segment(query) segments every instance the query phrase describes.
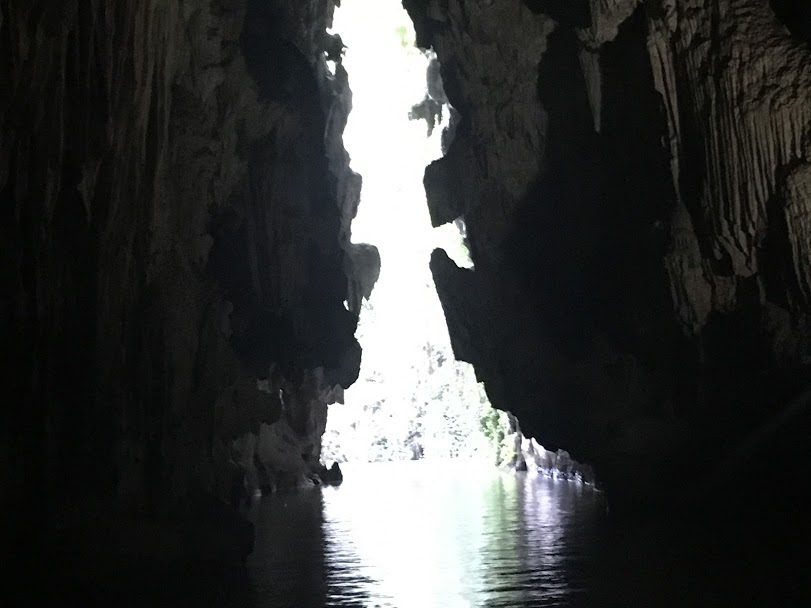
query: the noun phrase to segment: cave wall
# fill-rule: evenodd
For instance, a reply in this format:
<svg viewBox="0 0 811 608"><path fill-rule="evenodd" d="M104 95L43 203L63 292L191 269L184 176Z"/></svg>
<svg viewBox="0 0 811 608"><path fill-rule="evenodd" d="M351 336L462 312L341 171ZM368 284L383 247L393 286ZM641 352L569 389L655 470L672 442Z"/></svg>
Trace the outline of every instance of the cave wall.
<svg viewBox="0 0 811 608"><path fill-rule="evenodd" d="M430 261L457 357L473 363L495 406L516 413L525 432L552 448L565 447L577 458L596 464L601 479L631 501L650 499L684 483L683 470L707 471L749 433L772 421L811 382L810 319L811 167L811 49L805 30L778 20L803 3L756 0L613 0L494 2L483 0L403 0L418 31L418 44L436 51L447 96L461 118L447 155L427 168L424 182L435 225L463 216L475 270L460 269L439 249ZM801 433L793 456L809 455ZM750 443L767 454L769 442Z"/></svg>
<svg viewBox="0 0 811 608"><path fill-rule="evenodd" d="M328 403L357 377L361 352L354 335L358 307L379 272L379 255L348 243L361 185L339 138L352 103L345 70L327 73L324 52L340 60L335 40L325 35L334 1L239 0L3 2L0 6L0 248L0 326L5 356L0 371L6 389L0 455L3 506L37 520L94 496L153 507L186 499L196 487L223 497L235 470L268 476L263 459L294 481L313 473ZM440 250L431 259L457 357L474 363L494 405L517 414L526 433L595 465L605 481L642 487L701 460L707 445L720 454L773 416L809 382L811 269L810 59L807 29L790 19L805 10L793 0L515 0L405 0L422 46L434 48L456 125L447 155L427 168L425 181L433 222L464 218L475 270L458 269Z"/></svg>
<svg viewBox="0 0 811 608"><path fill-rule="evenodd" d="M3 506L35 521L81 507L87 499L119 502L150 510L181 503L200 490L227 500L241 459L253 462L253 452L244 448L277 423L286 427L282 462L295 454L293 473L310 474L316 469L327 404L357 379L361 349L353 336L358 316L343 305L351 291L369 292L368 278L358 278L349 259L350 223L356 212L361 180L351 169L341 136L352 101L346 72L339 64L334 75L326 70L324 51L335 43L325 32L334 11L333 1L281 2L245 0L4 2L0 3L0 239L4 261L0 273L0 330L4 347L0 482Z"/></svg>

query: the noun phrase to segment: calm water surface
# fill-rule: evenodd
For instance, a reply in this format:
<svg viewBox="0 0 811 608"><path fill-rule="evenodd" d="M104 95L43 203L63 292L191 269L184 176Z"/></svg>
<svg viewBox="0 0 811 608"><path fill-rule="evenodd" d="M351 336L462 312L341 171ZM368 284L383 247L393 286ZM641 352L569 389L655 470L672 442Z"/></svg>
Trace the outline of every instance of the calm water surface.
<svg viewBox="0 0 811 608"><path fill-rule="evenodd" d="M346 467L344 485L264 498L256 511L257 545L249 563L260 606L317 606L444 607L575 606L589 585L588 574L604 508L601 495L586 486L524 474L504 473L468 462L435 463L422 461Z"/></svg>

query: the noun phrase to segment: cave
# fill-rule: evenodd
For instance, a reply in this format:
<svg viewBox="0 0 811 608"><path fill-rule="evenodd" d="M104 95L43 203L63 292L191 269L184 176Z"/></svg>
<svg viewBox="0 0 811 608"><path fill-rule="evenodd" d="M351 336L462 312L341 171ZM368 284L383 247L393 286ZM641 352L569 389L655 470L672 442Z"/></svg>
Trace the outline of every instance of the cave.
<svg viewBox="0 0 811 608"><path fill-rule="evenodd" d="M1 0L0 13L0 325L4 356L0 377L6 387L0 445L2 531L19 584L6 590L12 600L76 592L88 598L109 582L108 605L139 605L132 580L148 600L251 605L224 594L249 590L245 561L254 549L291 541L291 530L255 528L242 514L245 487L287 492L309 526L323 515L292 490L303 480L331 475L319 458L328 409L357 380L363 351L355 335L362 303L371 293L382 263L375 244L351 241L362 184L341 139L352 107L351 75L341 63L346 41L330 30L339 0L35 1ZM432 225L463 224L473 268L462 268L440 248L429 259L455 357L472 365L492 405L517 417L526 436L592 465L603 492L605 535L597 552L619 571L589 579L597 605L760 605L807 596L800 556L811 538L803 509L811 496L807 465L811 460L811 54L806 2L782 0L403 0L419 49L433 53L444 88L426 99L454 108L442 155L424 171L425 196ZM546 494L527 505L545 509ZM320 605L317 593L300 605Z"/></svg>

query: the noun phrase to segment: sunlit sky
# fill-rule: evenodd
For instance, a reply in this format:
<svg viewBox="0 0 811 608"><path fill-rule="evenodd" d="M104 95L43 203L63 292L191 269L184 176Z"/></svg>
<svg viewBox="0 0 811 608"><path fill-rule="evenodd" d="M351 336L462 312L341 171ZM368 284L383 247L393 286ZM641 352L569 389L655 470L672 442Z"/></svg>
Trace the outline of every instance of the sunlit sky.
<svg viewBox="0 0 811 608"><path fill-rule="evenodd" d="M373 327L362 315L359 337L364 348L364 370L368 372L370 359L391 379L423 353L419 349L429 336L434 343L447 342L447 330L428 266L431 251L436 247L459 239L457 229L452 225L432 230L422 183L425 166L440 156L440 127L429 140L425 121L408 121L408 111L425 96L427 58L414 47L404 48L398 28L407 27L407 39L414 40L412 24L398 0L345 0L336 12L332 31L339 33L347 47L344 60L353 93L353 107L344 137L352 168L363 175L363 187L358 215L352 225L353 241L374 243L380 250L382 262L381 274L371 300L376 308Z"/></svg>
<svg viewBox="0 0 811 608"><path fill-rule="evenodd" d="M347 46L344 65L349 73L354 105L343 139L352 159L352 167L363 175L364 185L359 213L352 227L356 241L377 242L378 246L394 254L399 251L415 249L415 244L421 242L424 249L428 249L431 229L421 185L425 165L441 155L437 133L429 140L426 136L426 123L407 120L409 108L422 99L426 89L425 76L427 60L416 48L403 48L397 27L407 27L407 37L413 40L412 25L398 0L346 0L336 14L333 30L338 32Z"/></svg>

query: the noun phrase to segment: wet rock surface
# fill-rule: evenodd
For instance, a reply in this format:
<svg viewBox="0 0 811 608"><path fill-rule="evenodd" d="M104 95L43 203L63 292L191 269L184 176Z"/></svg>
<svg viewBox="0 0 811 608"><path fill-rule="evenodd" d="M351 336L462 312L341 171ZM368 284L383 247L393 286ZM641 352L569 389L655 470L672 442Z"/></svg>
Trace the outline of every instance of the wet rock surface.
<svg viewBox="0 0 811 608"><path fill-rule="evenodd" d="M324 467L319 473L320 482L326 485L340 485L343 481L343 475L339 463L335 462L328 468Z"/></svg>

